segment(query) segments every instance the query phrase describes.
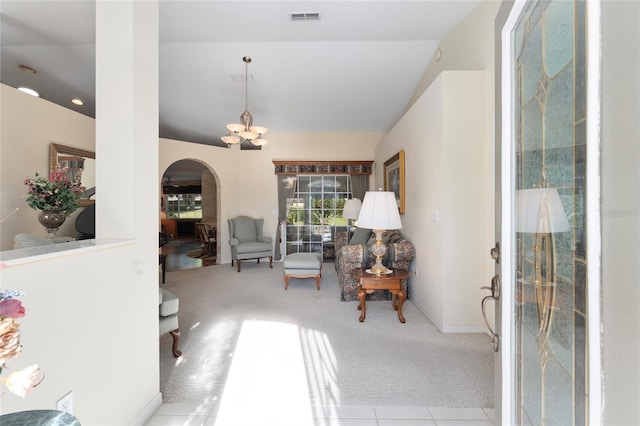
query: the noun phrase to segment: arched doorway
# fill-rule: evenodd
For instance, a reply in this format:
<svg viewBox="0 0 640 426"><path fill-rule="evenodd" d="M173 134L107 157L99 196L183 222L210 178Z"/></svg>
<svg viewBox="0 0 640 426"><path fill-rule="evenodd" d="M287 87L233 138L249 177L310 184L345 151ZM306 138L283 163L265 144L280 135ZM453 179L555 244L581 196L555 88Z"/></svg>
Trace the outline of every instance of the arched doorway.
<svg viewBox="0 0 640 426"><path fill-rule="evenodd" d="M218 239L205 247L201 239L198 227L202 224L209 225L216 233L219 228L219 187L218 178L208 165L199 160L191 159L182 159L174 162L166 168L161 179L161 198L160 209L161 231L171 236L171 244L163 248L163 253L168 255L167 262L167 270L189 269L218 263L219 243Z"/></svg>

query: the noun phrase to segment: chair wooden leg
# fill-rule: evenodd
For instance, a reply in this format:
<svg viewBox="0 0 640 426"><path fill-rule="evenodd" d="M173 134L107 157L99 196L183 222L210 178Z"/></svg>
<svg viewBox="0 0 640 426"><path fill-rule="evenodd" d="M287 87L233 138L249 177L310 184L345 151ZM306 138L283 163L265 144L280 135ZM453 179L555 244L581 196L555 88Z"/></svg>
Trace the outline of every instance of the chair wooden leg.
<svg viewBox="0 0 640 426"><path fill-rule="evenodd" d="M181 356L182 355L181 351L178 350L178 343L180 335L180 331L181 330L177 329L170 332L170 333L173 339L172 350L173 355L177 358Z"/></svg>
<svg viewBox="0 0 640 426"><path fill-rule="evenodd" d="M236 261L237 265L237 272L240 272L241 270L241 262L239 259Z"/></svg>
<svg viewBox="0 0 640 426"><path fill-rule="evenodd" d="M272 268L273 268L272 264L273 260L273 256L269 256L270 263L269 267Z"/></svg>

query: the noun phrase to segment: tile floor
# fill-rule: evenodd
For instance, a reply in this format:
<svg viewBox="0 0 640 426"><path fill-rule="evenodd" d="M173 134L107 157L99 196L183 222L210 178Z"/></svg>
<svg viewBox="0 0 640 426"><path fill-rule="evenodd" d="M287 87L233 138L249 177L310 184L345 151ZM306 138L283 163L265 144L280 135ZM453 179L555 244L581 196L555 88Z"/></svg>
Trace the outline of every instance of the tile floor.
<svg viewBox="0 0 640 426"><path fill-rule="evenodd" d="M308 416L293 418L284 414L282 419L261 419L250 424L236 422L232 419L227 420L217 419L214 413L205 413L193 404L163 404L157 412L145 425L150 426L201 426L261 426L265 425L274 426L290 425L295 426L468 426L494 426L495 409L469 408L406 407L378 406L380 407L362 406L324 407L311 407L311 412Z"/></svg>

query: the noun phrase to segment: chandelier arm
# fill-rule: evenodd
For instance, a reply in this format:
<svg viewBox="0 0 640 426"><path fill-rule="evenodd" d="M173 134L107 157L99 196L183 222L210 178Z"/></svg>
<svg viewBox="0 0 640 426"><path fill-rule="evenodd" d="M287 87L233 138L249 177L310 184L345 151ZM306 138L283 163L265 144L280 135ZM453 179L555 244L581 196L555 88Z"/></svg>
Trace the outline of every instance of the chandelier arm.
<svg viewBox="0 0 640 426"><path fill-rule="evenodd" d="M248 57L246 57L242 59L246 60L245 61L245 111L248 111L248 62L250 62L245 59Z"/></svg>

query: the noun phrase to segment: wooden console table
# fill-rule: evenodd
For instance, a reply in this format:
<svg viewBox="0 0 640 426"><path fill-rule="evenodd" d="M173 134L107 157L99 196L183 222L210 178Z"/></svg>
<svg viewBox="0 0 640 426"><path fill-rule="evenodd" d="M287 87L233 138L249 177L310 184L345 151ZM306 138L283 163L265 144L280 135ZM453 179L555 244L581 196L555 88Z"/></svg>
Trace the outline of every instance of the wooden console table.
<svg viewBox="0 0 640 426"><path fill-rule="evenodd" d="M401 287L402 280L409 278L410 275L408 271L396 269L392 273L380 276L368 273L364 268L352 271L352 275L360 281L357 286L359 302L358 310L362 310L358 321L363 322L366 316L366 295L378 290L389 290L392 294L392 304L394 309L398 311L398 317L401 323L405 323L405 319L402 314L402 306L406 298L406 293Z"/></svg>

